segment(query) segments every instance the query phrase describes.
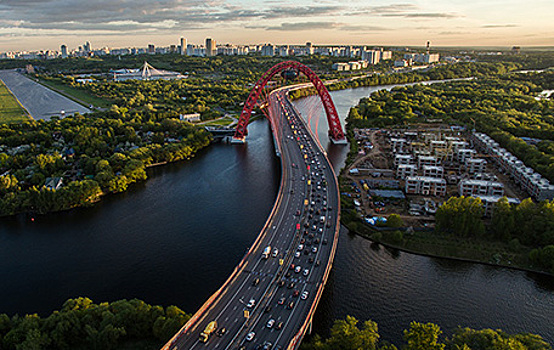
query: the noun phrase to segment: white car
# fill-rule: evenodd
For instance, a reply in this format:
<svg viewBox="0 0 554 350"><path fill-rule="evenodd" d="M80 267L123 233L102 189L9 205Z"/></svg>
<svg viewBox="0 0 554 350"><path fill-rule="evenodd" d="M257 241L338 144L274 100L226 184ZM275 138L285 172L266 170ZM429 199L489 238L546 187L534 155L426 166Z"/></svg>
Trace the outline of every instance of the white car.
<svg viewBox="0 0 554 350"><path fill-rule="evenodd" d="M298 265L295 269L295 273L299 273L301 271L301 267L299 266Z"/></svg>
<svg viewBox="0 0 554 350"><path fill-rule="evenodd" d="M296 257L294 258L300 258L301 254L300 251L296 251L298 252L295 252L294 256Z"/></svg>
<svg viewBox="0 0 554 350"><path fill-rule="evenodd" d="M308 291L304 291L301 295L301 298L302 300L306 300L308 297L309 293Z"/></svg>
<svg viewBox="0 0 554 350"><path fill-rule="evenodd" d="M275 320L273 319L271 319L267 322L266 327L268 328L272 328L275 322Z"/></svg>
<svg viewBox="0 0 554 350"><path fill-rule="evenodd" d="M253 340L255 336L255 332L250 332L246 337L246 341L250 341L249 342Z"/></svg>
<svg viewBox="0 0 554 350"><path fill-rule="evenodd" d="M311 253L315 253L313 254L317 253L317 247L313 246L315 247L312 247L311 251L313 252Z"/></svg>
<svg viewBox="0 0 554 350"><path fill-rule="evenodd" d="M308 276L310 271L308 270L310 269L304 269L303 274L304 276Z"/></svg>
<svg viewBox="0 0 554 350"><path fill-rule="evenodd" d="M302 244L300 244L297 249L298 251L302 251L304 249L304 245Z"/></svg>
<svg viewBox="0 0 554 350"><path fill-rule="evenodd" d="M247 308L251 308L254 307L255 303L255 299L250 299L247 305L246 304Z"/></svg>

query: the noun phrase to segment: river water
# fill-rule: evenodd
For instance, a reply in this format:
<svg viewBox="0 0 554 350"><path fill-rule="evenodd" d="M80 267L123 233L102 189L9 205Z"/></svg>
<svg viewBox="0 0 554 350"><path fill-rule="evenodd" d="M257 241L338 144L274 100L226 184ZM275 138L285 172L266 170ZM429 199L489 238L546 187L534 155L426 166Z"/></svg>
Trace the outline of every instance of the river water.
<svg viewBox="0 0 554 350"><path fill-rule="evenodd" d="M222 284L254 240L270 212L279 184L279 160L275 155L267 121L255 121L249 128L248 144L240 146L216 144L201 152L191 161L150 169L148 182L133 186L127 193L107 197L93 207L40 217L32 223L23 217L0 219L0 313L14 314L35 313L45 315L58 308L69 298L87 296L96 302L138 298L152 304L176 305L188 312L193 312ZM554 343L554 278L502 268L437 259L390 251L357 236L344 234L340 237L334 268L314 320L315 331L325 334L334 319L349 315L377 321L382 339L400 343L402 331L413 320L438 323L447 333L459 325L477 328L500 328L509 332L527 331L539 334ZM347 115L348 109L378 87L333 92L332 96L342 119ZM326 122L322 120L318 123L319 137L337 171L343 164L348 147L329 145L326 136ZM301 111L313 110L315 96L295 102Z"/></svg>

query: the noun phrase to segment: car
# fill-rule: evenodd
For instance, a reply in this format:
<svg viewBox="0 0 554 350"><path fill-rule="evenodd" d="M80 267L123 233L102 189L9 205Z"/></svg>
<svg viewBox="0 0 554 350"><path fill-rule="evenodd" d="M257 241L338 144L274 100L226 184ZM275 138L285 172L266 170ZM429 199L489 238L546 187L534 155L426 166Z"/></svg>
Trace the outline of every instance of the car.
<svg viewBox="0 0 554 350"><path fill-rule="evenodd" d="M274 257L272 258L276 258L278 256L279 252L279 251L278 249L274 249L273 252L272 256Z"/></svg>
<svg viewBox="0 0 554 350"><path fill-rule="evenodd" d="M272 347L272 343L267 341L265 342L264 342L262 350L270 350Z"/></svg>
<svg viewBox="0 0 554 350"><path fill-rule="evenodd" d="M286 278L290 278L291 277L291 273L289 270L285 275Z"/></svg>
<svg viewBox="0 0 554 350"><path fill-rule="evenodd" d="M254 307L255 303L256 303L255 300L256 299L250 299L247 305L246 304L247 308L251 308Z"/></svg>
<svg viewBox="0 0 554 350"><path fill-rule="evenodd" d="M294 290L293 293L293 297L298 297L300 293L300 291L298 290Z"/></svg>
<svg viewBox="0 0 554 350"><path fill-rule="evenodd" d="M290 282L288 286L288 289L290 289L294 288L295 284L295 282Z"/></svg>
<svg viewBox="0 0 554 350"><path fill-rule="evenodd" d="M253 285L256 286L259 284L260 280L261 279L257 278L253 280Z"/></svg>
<svg viewBox="0 0 554 350"><path fill-rule="evenodd" d="M308 276L310 271L308 270L310 269L304 269L303 274L304 276Z"/></svg>
<svg viewBox="0 0 554 350"><path fill-rule="evenodd" d="M308 297L309 293L308 291L304 291L301 296L302 301L303 300L306 300Z"/></svg>
<svg viewBox="0 0 554 350"><path fill-rule="evenodd" d="M222 327L224 328L220 328L216 333L217 336L222 337L226 332L226 328Z"/></svg>
<svg viewBox="0 0 554 350"><path fill-rule="evenodd" d="M304 250L304 254L307 255L309 254L309 249L305 249L307 250Z"/></svg>
<svg viewBox="0 0 554 350"><path fill-rule="evenodd" d="M296 266L294 271L296 272L294 273L299 273L301 271L301 267L300 266Z"/></svg>
<svg viewBox="0 0 554 350"><path fill-rule="evenodd" d="M266 327L268 328L272 328L275 322L275 320L273 319L271 319L267 322Z"/></svg>
<svg viewBox="0 0 554 350"><path fill-rule="evenodd" d="M297 216L301 215L300 214L300 210L297 210L295 214Z"/></svg>
<svg viewBox="0 0 554 350"><path fill-rule="evenodd" d="M275 327L276 330L280 330L283 326L283 322L279 322Z"/></svg>
<svg viewBox="0 0 554 350"><path fill-rule="evenodd" d="M319 244L320 243L320 239L318 238L317 237L314 241L315 244Z"/></svg>
<svg viewBox="0 0 554 350"><path fill-rule="evenodd" d="M279 299L278 304L279 305L283 305L285 303L286 299L287 298L283 297Z"/></svg>
<svg viewBox="0 0 554 350"><path fill-rule="evenodd" d="M291 264L289 268L290 270L294 270L295 268L295 264Z"/></svg>
<svg viewBox="0 0 554 350"><path fill-rule="evenodd" d="M296 253L295 251L295 255L294 253L295 258L299 258L301 254L298 250Z"/></svg>
<svg viewBox="0 0 554 350"><path fill-rule="evenodd" d="M325 245L329 244L328 243L328 240L327 239L323 239L323 240L322 244Z"/></svg>
<svg viewBox="0 0 554 350"><path fill-rule="evenodd" d="M308 263L313 263L314 262L314 258L312 257L310 257L308 261L310 262Z"/></svg>
<svg viewBox="0 0 554 350"><path fill-rule="evenodd" d="M270 312L272 308L271 305L268 305L265 309L264 311L265 313L269 313Z"/></svg>
<svg viewBox="0 0 554 350"><path fill-rule="evenodd" d="M287 306L287 307L289 310L293 309L295 304L294 301L291 301Z"/></svg>
<svg viewBox="0 0 554 350"><path fill-rule="evenodd" d="M255 332L251 332L249 333L248 333L246 337L246 341L250 342L251 341L253 340L255 336Z"/></svg>
<svg viewBox="0 0 554 350"><path fill-rule="evenodd" d="M285 281L284 280L280 280L278 283L279 288L280 287L283 287L285 285Z"/></svg>
<svg viewBox="0 0 554 350"><path fill-rule="evenodd" d="M320 260L317 260L315 264L317 266L319 266L321 262Z"/></svg>
<svg viewBox="0 0 554 350"><path fill-rule="evenodd" d="M316 252L317 254L317 247L313 246L315 247L312 247L311 252L315 254Z"/></svg>
<svg viewBox="0 0 554 350"><path fill-rule="evenodd" d="M302 244L300 244L297 249L299 251L303 250L304 249L304 245Z"/></svg>

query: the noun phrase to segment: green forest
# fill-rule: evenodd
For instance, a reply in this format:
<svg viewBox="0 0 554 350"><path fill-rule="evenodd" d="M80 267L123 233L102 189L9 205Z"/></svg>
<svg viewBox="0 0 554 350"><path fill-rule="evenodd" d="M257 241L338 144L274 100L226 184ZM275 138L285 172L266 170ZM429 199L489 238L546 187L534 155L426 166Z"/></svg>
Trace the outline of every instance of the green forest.
<svg viewBox="0 0 554 350"><path fill-rule="evenodd" d="M0 216L23 212L44 213L93 204L102 194L124 192L131 183L147 179L145 168L156 163L173 162L191 158L197 151L209 145L212 136L203 129L179 120L176 112L162 112L146 111L129 113L127 109L114 106L109 110L84 116L76 115L64 118L53 118L49 121L31 121L19 124L0 124L0 174ZM47 179L63 179L61 188L46 188Z"/></svg>
<svg viewBox="0 0 554 350"><path fill-rule="evenodd" d="M0 314L0 349L9 350L43 350L72 349L76 350L145 349L159 349L192 317L175 306L162 307L150 305L138 299L107 302L96 304L88 298L68 299L59 311L55 311L47 317L43 318L35 314L22 316L16 315L10 318L7 314Z"/></svg>
<svg viewBox="0 0 554 350"><path fill-rule="evenodd" d="M508 334L500 330L485 329L481 330L459 327L450 337L444 337L443 332L437 324L429 323L411 322L409 329L404 330L403 335L404 343L397 346L380 339L377 323L370 320L361 322L352 316L348 316L344 319L335 321L330 331L330 337L323 339L317 335L302 343L300 349L305 350L394 350L400 349L405 350L548 350L552 349L551 345L544 341L540 336L528 333L520 334Z"/></svg>
<svg viewBox="0 0 554 350"><path fill-rule="evenodd" d="M494 240L507 243L510 249L516 252L525 247L533 248L528 252L528 259L534 266L554 274L554 202L546 200L538 203L533 202L529 197L517 205L509 204L506 196L495 203L492 218L489 222L483 219L484 209L480 199L471 197L451 197L438 208L436 215L436 230L460 238L473 238Z"/></svg>

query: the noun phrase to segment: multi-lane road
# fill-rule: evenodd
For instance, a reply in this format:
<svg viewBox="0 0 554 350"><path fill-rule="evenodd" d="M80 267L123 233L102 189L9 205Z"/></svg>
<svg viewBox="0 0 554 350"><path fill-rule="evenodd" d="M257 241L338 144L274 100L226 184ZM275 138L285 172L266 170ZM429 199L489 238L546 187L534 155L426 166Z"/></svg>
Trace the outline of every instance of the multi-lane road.
<svg viewBox="0 0 554 350"><path fill-rule="evenodd" d="M315 141L303 121L287 98L287 89L278 89L269 95L269 111L274 136L281 159L282 178L280 188L275 205L262 231L248 252L222 287L212 296L183 328L162 349L296 349L309 326L332 264L337 242L340 212L338 188L333 169L319 143ZM205 343L200 340L200 335L211 321L217 322L217 330L209 336ZM263 251L269 249L269 256L265 259Z"/></svg>

